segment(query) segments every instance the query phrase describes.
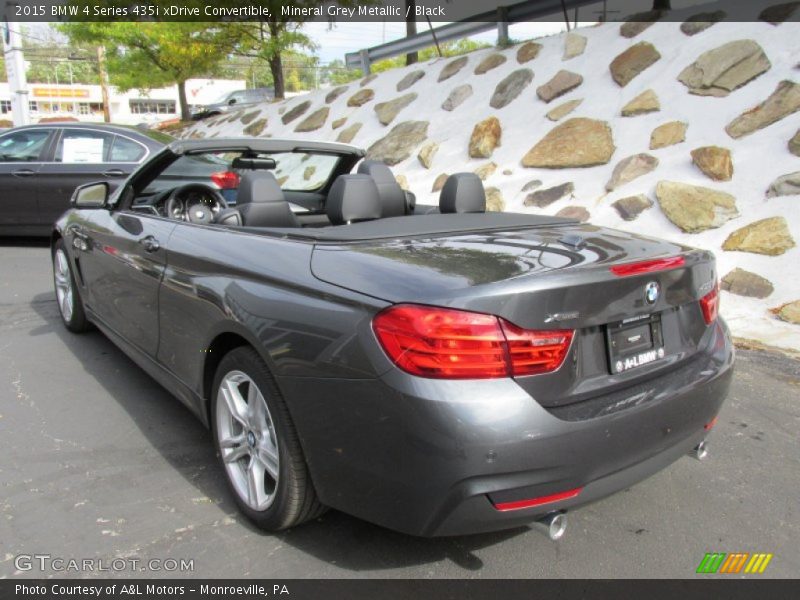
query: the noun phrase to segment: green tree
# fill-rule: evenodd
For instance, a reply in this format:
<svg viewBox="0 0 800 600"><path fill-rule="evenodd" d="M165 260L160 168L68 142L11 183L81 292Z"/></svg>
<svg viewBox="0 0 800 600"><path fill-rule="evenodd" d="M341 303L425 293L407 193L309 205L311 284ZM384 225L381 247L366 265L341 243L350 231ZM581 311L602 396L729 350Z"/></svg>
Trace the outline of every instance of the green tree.
<svg viewBox="0 0 800 600"><path fill-rule="evenodd" d="M137 88L142 89L178 84L181 119L188 120L190 116L185 87L187 79L209 75L234 49L238 40L232 34L228 23L169 22L115 22L109 23L74 22L61 25L60 29L74 43L94 44L105 48L110 82L123 91Z"/></svg>
<svg viewBox="0 0 800 600"><path fill-rule="evenodd" d="M339 86L361 78L364 75L360 69L347 68L344 62L340 59L335 59L330 62L321 70L321 77L323 81L333 86Z"/></svg>

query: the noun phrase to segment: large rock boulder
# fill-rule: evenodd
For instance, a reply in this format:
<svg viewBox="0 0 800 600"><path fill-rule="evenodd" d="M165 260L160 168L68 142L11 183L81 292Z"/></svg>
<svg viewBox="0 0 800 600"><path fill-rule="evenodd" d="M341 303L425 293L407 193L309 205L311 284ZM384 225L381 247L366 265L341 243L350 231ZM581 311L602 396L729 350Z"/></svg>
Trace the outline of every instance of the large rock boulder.
<svg viewBox="0 0 800 600"><path fill-rule="evenodd" d="M686 132L688 128L688 124L680 121L673 121L664 124L654 129L651 135L649 148L653 150L671 146L685 141Z"/></svg>
<svg viewBox="0 0 800 600"><path fill-rule="evenodd" d="M718 11L695 14L682 23L680 28L683 33L688 36L693 36L704 31L725 18L727 15L725 11L719 10Z"/></svg>
<svg viewBox="0 0 800 600"><path fill-rule="evenodd" d="M651 66L661 58L660 54L654 46L648 42L641 42L632 46L617 56L610 65L610 69L612 77L616 83L622 87L625 86L646 69Z"/></svg>
<svg viewBox="0 0 800 600"><path fill-rule="evenodd" d="M374 109L381 124L386 125L392 122L399 112L406 107L418 97L416 93L410 93L389 101L376 104Z"/></svg>
<svg viewBox="0 0 800 600"><path fill-rule="evenodd" d="M356 122L341 130L337 137L337 142L344 143L350 143L362 127L362 123Z"/></svg>
<svg viewBox="0 0 800 600"><path fill-rule="evenodd" d="M612 177L606 185L606 190L610 192L635 179L653 171L658 166L659 162L658 158L645 153L640 153L626 158L620 161L613 170Z"/></svg>
<svg viewBox="0 0 800 600"><path fill-rule="evenodd" d="M474 174L478 175L481 180L486 180L494 174L497 169L497 164L494 162L490 162L482 165L474 170Z"/></svg>
<svg viewBox="0 0 800 600"><path fill-rule="evenodd" d="M717 181L730 181L733 175L733 166L731 154L729 149L716 146L707 146L694 149L690 153L694 164L707 176L711 179Z"/></svg>
<svg viewBox="0 0 800 600"><path fill-rule="evenodd" d="M472 133L469 144L469 156L473 158L490 158L494 149L500 145L502 130L500 122L496 117L492 116L476 124Z"/></svg>
<svg viewBox="0 0 800 600"><path fill-rule="evenodd" d="M267 118L262 118L257 120L243 128L243 134L247 136L257 137L263 132L266 127L268 122Z"/></svg>
<svg viewBox="0 0 800 600"><path fill-rule="evenodd" d="M554 128L523 157L522 165L526 167L555 168L587 167L605 164L609 162L615 150L611 128L606 122L585 118L572 118Z"/></svg>
<svg viewBox="0 0 800 600"><path fill-rule="evenodd" d="M301 102L295 106L283 115L281 119L284 125L289 123L303 114L309 109L311 105L310 101L306 100L306 101Z"/></svg>
<svg viewBox="0 0 800 600"><path fill-rule="evenodd" d="M329 104L334 102L338 98L348 90L348 86L339 86L332 89L326 94L325 98L325 102Z"/></svg>
<svg viewBox="0 0 800 600"><path fill-rule="evenodd" d="M785 80L780 83L775 90L767 99L757 106L748 110L728 124L726 131L732 138L737 139L766 127L800 110L800 84Z"/></svg>
<svg viewBox="0 0 800 600"><path fill-rule="evenodd" d="M791 153L796 156L800 157L800 130L798 130L796 134L789 140L788 144L788 148Z"/></svg>
<svg viewBox="0 0 800 600"><path fill-rule="evenodd" d="M721 279L720 285L721 289L730 293L741 296L758 298L763 299L773 293L774 288L771 282L765 278L753 273L740 268L735 268Z"/></svg>
<svg viewBox="0 0 800 600"><path fill-rule="evenodd" d="M773 311L779 319L794 324L800 325L800 300L795 300L779 307Z"/></svg>
<svg viewBox="0 0 800 600"><path fill-rule="evenodd" d="M516 56L518 63L522 64L534 59L537 57L542 48L541 44L535 42L529 41L518 48Z"/></svg>
<svg viewBox="0 0 800 600"><path fill-rule="evenodd" d="M628 17L625 22L620 27L620 34L626 38L632 38L637 36L651 26L663 16L663 11L659 10L653 10L635 14Z"/></svg>
<svg viewBox="0 0 800 600"><path fill-rule="evenodd" d="M245 114L241 117L240 121L243 125L247 125L260 115L261 110L256 110Z"/></svg>
<svg viewBox="0 0 800 600"><path fill-rule="evenodd" d="M444 81L450 78L460 71L468 62L468 56L462 56L448 63L442 70L438 78L438 82Z"/></svg>
<svg viewBox="0 0 800 600"><path fill-rule="evenodd" d="M532 69L522 68L512 72L497 85L490 101L491 108L499 109L505 107L516 98L530 84L534 76Z"/></svg>
<svg viewBox="0 0 800 600"><path fill-rule="evenodd" d="M374 99L375 93L371 88L363 88L355 93L349 98L347 102L347 106L352 107L359 107Z"/></svg>
<svg viewBox="0 0 800 600"><path fill-rule="evenodd" d="M331 124L331 128L334 130L338 129L343 126L346 122L347 121L347 117L343 117L338 119L333 120Z"/></svg>
<svg viewBox="0 0 800 600"><path fill-rule="evenodd" d="M583 101L583 99L575 99L563 103L548 112L545 117L552 121L558 121L575 110Z"/></svg>
<svg viewBox="0 0 800 600"><path fill-rule="evenodd" d="M315 111L303 120L295 129L296 132L307 132L314 131L322 127L326 121L328 117L330 109L327 105Z"/></svg>
<svg viewBox="0 0 800 600"><path fill-rule="evenodd" d="M800 171L796 172L779 177L770 184L767 193L768 198L780 196L795 195L800 195Z"/></svg>
<svg viewBox="0 0 800 600"><path fill-rule="evenodd" d="M560 185L545 189L536 191L529 194L524 201L525 207L533 207L544 208L568 195L574 194L574 185L571 181Z"/></svg>
<svg viewBox="0 0 800 600"><path fill-rule="evenodd" d="M439 148L439 144L435 142L429 142L422 147L418 153L417 157L422 166L428 169L431 167L433 159Z"/></svg>
<svg viewBox="0 0 800 600"><path fill-rule="evenodd" d="M677 182L661 181L656 188L656 195L661 208L667 218L686 233L696 233L709 229L719 227L729 220L739 215L734 197L727 193L706 188Z"/></svg>
<svg viewBox="0 0 800 600"><path fill-rule="evenodd" d="M788 20L800 7L800 2L794 1L789 2L780 3L769 6L762 10L758 18L762 21L769 23L776 26Z"/></svg>
<svg viewBox="0 0 800 600"><path fill-rule="evenodd" d="M406 121L395 126L388 134L371 145L366 151L366 159L383 161L390 166L396 165L409 157L414 149L426 140L429 125L429 121Z"/></svg>
<svg viewBox="0 0 800 600"><path fill-rule="evenodd" d="M648 89L637 96L622 108L621 113L623 117L631 117L660 111L660 102L658 96L652 89Z"/></svg>
<svg viewBox="0 0 800 600"><path fill-rule="evenodd" d="M575 219L581 222L587 222L590 218L590 213L586 208L578 206L568 206L559 210L554 216Z"/></svg>
<svg viewBox="0 0 800 600"><path fill-rule="evenodd" d="M796 245L789 231L787 223L784 217L771 217L754 222L733 232L723 244L722 249L729 251L741 251L772 256L781 255Z"/></svg>
<svg viewBox="0 0 800 600"><path fill-rule="evenodd" d="M553 78L543 85L537 88L537 94L544 102L548 103L557 98L567 93L581 85L584 79L581 75L565 70L560 70Z"/></svg>
<svg viewBox="0 0 800 600"><path fill-rule="evenodd" d="M483 74L505 63L507 60L505 56L499 53L493 53L484 58L474 69L474 74L479 75Z"/></svg>
<svg viewBox="0 0 800 600"><path fill-rule="evenodd" d="M447 98L443 103L441 107L443 110L450 111L454 110L457 107L473 94L473 87L469 84L463 84L458 86L451 91Z"/></svg>
<svg viewBox="0 0 800 600"><path fill-rule="evenodd" d="M397 83L396 88L397 92L401 92L407 89L416 83L420 79L425 76L425 71L421 70L415 70L407 74Z"/></svg>
<svg viewBox="0 0 800 600"><path fill-rule="evenodd" d="M627 197L615 201L612 205L618 213L624 220L629 221L635 220L641 212L653 206L653 201L643 194Z"/></svg>
<svg viewBox="0 0 800 600"><path fill-rule="evenodd" d="M505 210L505 201L499 188L495 187L489 187L485 189L486 199L486 212L501 212Z"/></svg>
<svg viewBox="0 0 800 600"><path fill-rule="evenodd" d="M566 61L583 54L587 44L587 38L579 34L572 32L568 32L565 37L565 48L562 60Z"/></svg>
<svg viewBox="0 0 800 600"><path fill-rule="evenodd" d="M752 40L737 40L725 44L702 54L695 62L684 69L677 78L689 88L690 93L698 95L723 96L746 84L771 68L771 64L760 45Z"/></svg>
<svg viewBox="0 0 800 600"><path fill-rule="evenodd" d="M443 187L449 176L449 173L440 173L436 178L433 183L432 187L431 192L435 192L440 191Z"/></svg>

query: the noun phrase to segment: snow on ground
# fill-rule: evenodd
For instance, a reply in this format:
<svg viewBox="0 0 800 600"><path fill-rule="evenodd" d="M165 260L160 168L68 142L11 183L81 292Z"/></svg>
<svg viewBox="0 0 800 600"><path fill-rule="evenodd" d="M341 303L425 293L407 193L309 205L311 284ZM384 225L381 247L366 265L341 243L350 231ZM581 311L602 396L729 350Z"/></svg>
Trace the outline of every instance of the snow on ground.
<svg viewBox="0 0 800 600"><path fill-rule="evenodd" d="M782 80L800 81L800 24L788 22L776 27L763 22L720 23L690 38L681 33L679 22L658 22L630 41L620 35L618 22L579 30L589 41L584 55L563 62L564 38L563 34L536 40L544 46L537 58L520 66L516 59L517 46L500 51L509 59L502 65L480 76L473 73L475 66L495 48L469 54L469 63L448 81L436 82L440 71L451 59L440 59L383 73L365 87L375 90L375 99L360 107L347 107L347 100L362 87L355 81L331 105L325 104L326 89L259 108L269 122L261 136L335 141L342 129L355 122L364 123L352 143L365 148L388 133L392 127L406 120L429 120L428 139L441 145L429 170L416 159L417 148L408 159L393 167L394 173L404 175L420 203L437 204L439 195L430 191L438 174L472 170L492 160L498 168L484 185L500 188L508 211L554 214L569 204L585 207L591 214L591 222L712 250L716 254L721 277L737 266L770 279L776 290L763 301L723 292L722 311L735 335L786 348L800 349L800 327L776 319L768 310L800 298L800 245L778 256L723 251L721 246L730 233L756 220L776 216L786 217L792 237L800 243L800 195L766 199L765 190L776 177L800 170L800 159L789 152L786 144L800 127L800 111L749 136L734 140L725 133L725 126L738 115L766 99ZM617 151L607 165L581 169L542 169L521 167L520 160L527 151L555 126L544 114L565 101L580 98L584 101L569 117L589 117L610 123ZM623 221L611 204L617 199L643 193L655 201L655 185L662 180L678 181L728 192L736 197L740 216L719 227L696 234L685 234L664 216L657 204L633 221ZM692 96L676 77L703 52L739 39L752 39L762 46L773 68L725 98ZM612 80L608 64L620 53L641 40L652 43L663 57L622 89ZM718 145L732 150L735 176L728 182L713 182L691 163L690 150L707 145ZM645 151L661 160L656 170L608 194L604 190L614 167L622 158ZM494 114L502 124L502 143L489 159L469 159L467 147L474 124ZM506 107L496 110L489 107L489 99L499 81L521 66L534 70L534 82ZM567 182L575 182L575 195L558 201L544 209L524 208L522 186L535 178L543 181L542 189ZM536 96L536 89L563 68L583 75L583 85L547 105ZM685 143L653 151L648 150L652 129L673 119L690 123ZM650 87L659 95L661 111L631 118L620 117L620 108ZM386 127L379 123L374 105L413 92L419 96ZM185 135L242 136L243 126L238 120L217 125L198 124ZM330 113L323 127L310 133L295 133L294 128L306 117L322 106L330 106ZM439 108L453 88L466 82L472 85L475 93L451 113ZM422 68L427 75L405 91L397 92L395 86L409 71ZM305 114L284 126L280 115L306 99L312 102ZM331 122L347 116L345 126L333 131Z"/></svg>

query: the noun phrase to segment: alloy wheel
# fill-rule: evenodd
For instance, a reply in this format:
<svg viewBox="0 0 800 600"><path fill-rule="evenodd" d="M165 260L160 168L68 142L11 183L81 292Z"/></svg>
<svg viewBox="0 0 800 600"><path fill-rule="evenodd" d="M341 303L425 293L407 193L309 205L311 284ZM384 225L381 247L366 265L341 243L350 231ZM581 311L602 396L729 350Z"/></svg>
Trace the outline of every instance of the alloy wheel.
<svg viewBox="0 0 800 600"><path fill-rule="evenodd" d="M216 428L221 455L229 478L241 500L253 510L264 511L273 503L278 486L280 461L277 435L273 420L262 393L251 377L241 371L230 371L223 377L219 387L216 405Z"/></svg>
<svg viewBox="0 0 800 600"><path fill-rule="evenodd" d="M66 255L63 249L58 249L55 254L54 261L54 272L56 293L59 309L65 322L69 323L72 319L74 308L74 294L69 263Z"/></svg>

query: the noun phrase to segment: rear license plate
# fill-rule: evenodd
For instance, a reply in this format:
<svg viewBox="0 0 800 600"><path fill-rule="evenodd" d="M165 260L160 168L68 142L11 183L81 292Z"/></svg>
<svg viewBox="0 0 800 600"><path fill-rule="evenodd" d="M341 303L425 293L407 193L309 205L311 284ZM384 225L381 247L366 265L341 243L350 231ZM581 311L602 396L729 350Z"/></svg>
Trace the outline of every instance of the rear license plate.
<svg viewBox="0 0 800 600"><path fill-rule="evenodd" d="M665 357L660 314L654 314L645 317L606 325L606 337L610 369L612 373L621 373L652 363Z"/></svg>

